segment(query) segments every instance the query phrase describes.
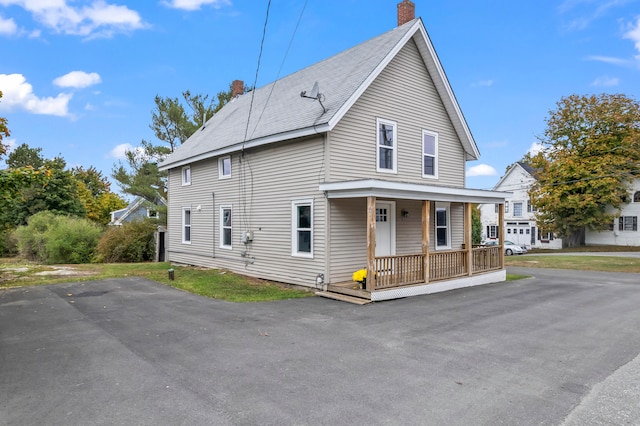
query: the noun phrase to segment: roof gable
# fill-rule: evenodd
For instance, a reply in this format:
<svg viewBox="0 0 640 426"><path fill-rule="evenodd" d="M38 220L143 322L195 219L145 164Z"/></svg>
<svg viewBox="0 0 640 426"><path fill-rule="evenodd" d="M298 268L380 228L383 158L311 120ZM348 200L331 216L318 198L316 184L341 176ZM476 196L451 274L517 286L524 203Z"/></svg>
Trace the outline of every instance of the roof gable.
<svg viewBox="0 0 640 426"><path fill-rule="evenodd" d="M417 46L466 153L467 159L478 159L479 152L421 20L415 19L388 32L242 96L237 97L226 105L160 165L163 170L259 145L331 131L347 112L408 41L413 39ZM310 90L315 81L319 83L322 103L299 96L302 91Z"/></svg>
<svg viewBox="0 0 640 426"><path fill-rule="evenodd" d="M512 164L506 172L500 179L493 189L496 190L500 190L505 183L509 182L512 176L517 172L528 175L531 179L532 182L537 181L536 173L534 168L527 164L522 162L517 162ZM510 190L512 189L506 188L504 190Z"/></svg>

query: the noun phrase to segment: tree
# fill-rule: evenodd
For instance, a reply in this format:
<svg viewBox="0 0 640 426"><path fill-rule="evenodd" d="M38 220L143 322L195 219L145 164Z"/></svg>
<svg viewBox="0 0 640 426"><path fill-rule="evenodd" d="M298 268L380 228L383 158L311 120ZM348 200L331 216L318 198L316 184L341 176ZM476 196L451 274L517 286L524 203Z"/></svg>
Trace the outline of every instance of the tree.
<svg viewBox="0 0 640 426"><path fill-rule="evenodd" d="M481 244L482 240L482 228L481 215L478 205L472 205L472 244L476 245Z"/></svg>
<svg viewBox="0 0 640 426"><path fill-rule="evenodd" d="M85 170L83 167L79 166L71 170L78 186L78 194L79 198L83 204L87 214L87 218L95 222L105 225L109 223L111 219L111 212L122 208L126 206L126 202L119 196L110 190L111 183L96 168L92 166Z"/></svg>
<svg viewBox="0 0 640 426"><path fill-rule="evenodd" d="M182 94L186 107L182 104L178 98L164 98L157 95L154 100L156 106L152 111L152 122L150 126L158 140L170 146L156 145L142 139L141 145L125 152L125 160L115 164L112 170L112 176L118 183L123 192L145 198L148 202L156 204L159 196L166 198L166 172L158 171L158 164L180 144L185 142L195 131L203 125L203 120L210 118L226 104L231 100L232 90L230 83L228 90L219 92L216 97L217 101L209 100L209 95L193 94L187 89Z"/></svg>
<svg viewBox="0 0 640 426"><path fill-rule="evenodd" d="M7 122L6 118L2 117L0 117L0 157L5 154L7 150L7 146L6 145L2 143L2 140L10 136L10 133L7 126ZM1 99L3 95L2 91L0 91L0 99Z"/></svg>
<svg viewBox="0 0 640 426"><path fill-rule="evenodd" d="M538 170L538 183L529 191L533 206L538 210L537 219L539 227L545 232L553 232L564 238L569 246L584 244L584 229L599 230L608 229L619 214L622 204L628 202L629 184L640 175L640 105L634 100L622 95L601 94L589 96L572 95L561 99L546 121L546 129L541 139L543 150L531 158L531 165Z"/></svg>
<svg viewBox="0 0 640 426"><path fill-rule="evenodd" d="M45 161L41 153L43 148L30 148L25 142L13 150L6 159L6 163L9 168L16 169L22 167L30 166L35 168L39 168L43 166Z"/></svg>
<svg viewBox="0 0 640 426"><path fill-rule="evenodd" d="M0 171L0 224L7 226L17 226L26 224L28 217L41 211L49 211L59 214L64 214L82 217L86 216L86 211L78 195L78 187L71 171L65 170L66 162L60 156L50 160L45 160L43 166L38 169L28 166Z"/></svg>

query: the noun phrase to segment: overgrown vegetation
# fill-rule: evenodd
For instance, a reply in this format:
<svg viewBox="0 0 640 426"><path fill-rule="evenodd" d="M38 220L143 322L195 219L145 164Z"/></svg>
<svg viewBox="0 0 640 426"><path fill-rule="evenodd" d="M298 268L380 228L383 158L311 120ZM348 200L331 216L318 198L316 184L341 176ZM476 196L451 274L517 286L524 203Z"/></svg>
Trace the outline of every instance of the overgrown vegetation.
<svg viewBox="0 0 640 426"><path fill-rule="evenodd" d="M61 263L89 263L92 259L94 250L102 233L102 227L86 219L68 216L58 215L48 211L44 211L31 216L28 220L27 225L19 226L14 233L17 243L19 254L26 259L41 262L46 264Z"/></svg>
<svg viewBox="0 0 640 426"><path fill-rule="evenodd" d="M141 262L153 260L155 255L155 247L154 232L156 231L157 225L152 220L140 220L131 222L116 227L110 227L101 237L96 248L95 260L99 262L105 262L109 263L118 262Z"/></svg>

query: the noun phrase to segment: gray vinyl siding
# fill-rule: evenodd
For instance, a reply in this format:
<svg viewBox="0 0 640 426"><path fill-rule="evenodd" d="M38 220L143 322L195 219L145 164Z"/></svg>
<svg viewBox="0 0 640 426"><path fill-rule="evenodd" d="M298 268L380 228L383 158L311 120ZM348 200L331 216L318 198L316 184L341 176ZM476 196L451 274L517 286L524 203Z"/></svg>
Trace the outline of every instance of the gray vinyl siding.
<svg viewBox="0 0 640 426"><path fill-rule="evenodd" d="M232 166L231 179L218 179L218 158L212 159L191 164L192 185L182 187L180 168L172 169L169 178L170 191L168 223L170 229L169 246L169 257L172 262L227 269L243 274L286 283L314 286L316 275L325 272L324 262L325 250L325 195L318 191L319 180L324 176L324 143L321 137L302 141L274 144L245 152L244 157L237 153L231 154ZM292 225L292 200L313 199L313 259L291 256ZM232 205L232 250L220 248L220 205ZM182 206L192 207L192 241L190 245L181 243ZM245 246L241 240L242 233L247 230L253 231L253 242ZM254 263L247 263L246 259L252 259ZM246 256L240 255L246 251Z"/></svg>
<svg viewBox="0 0 640 426"><path fill-rule="evenodd" d="M465 187L465 153L414 42L410 40L363 94L330 134L330 181L339 181L370 178L435 185ZM397 174L376 172L376 118L397 122L397 146ZM422 130L438 133L438 179L422 178Z"/></svg>

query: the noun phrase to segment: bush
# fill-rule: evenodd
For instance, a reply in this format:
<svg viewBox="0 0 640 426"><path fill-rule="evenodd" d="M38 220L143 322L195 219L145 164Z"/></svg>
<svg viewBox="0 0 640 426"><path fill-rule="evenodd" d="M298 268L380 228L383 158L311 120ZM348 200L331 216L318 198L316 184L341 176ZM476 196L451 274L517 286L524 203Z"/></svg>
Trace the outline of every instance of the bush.
<svg viewBox="0 0 640 426"><path fill-rule="evenodd" d="M154 260L155 254L155 246L154 233L157 228L157 224L150 220L142 220L126 223L122 226L114 227L110 227L102 236L96 248L96 260L102 262L138 262Z"/></svg>
<svg viewBox="0 0 640 426"><path fill-rule="evenodd" d="M0 231L0 257L10 257L14 256L18 254L17 242L14 233L14 229L6 229Z"/></svg>
<svg viewBox="0 0 640 426"><path fill-rule="evenodd" d="M19 226L14 233L20 255L28 259L44 263L86 263L91 261L94 250L102 233L101 227L86 219L66 216L57 215L45 210L30 217L26 226Z"/></svg>

